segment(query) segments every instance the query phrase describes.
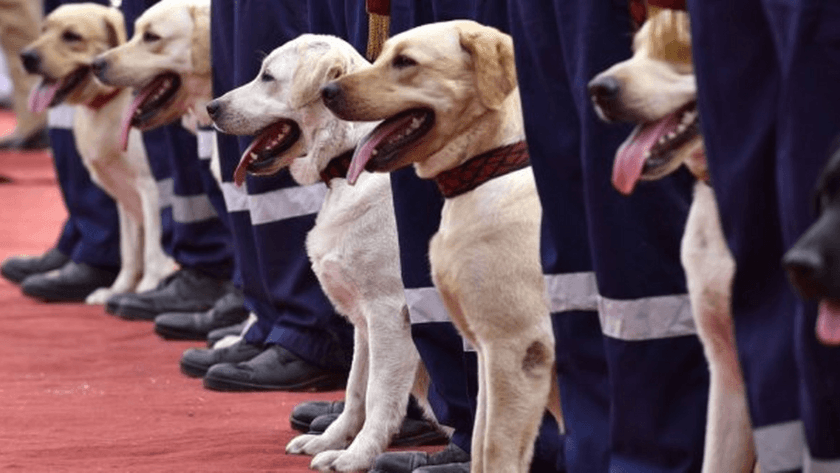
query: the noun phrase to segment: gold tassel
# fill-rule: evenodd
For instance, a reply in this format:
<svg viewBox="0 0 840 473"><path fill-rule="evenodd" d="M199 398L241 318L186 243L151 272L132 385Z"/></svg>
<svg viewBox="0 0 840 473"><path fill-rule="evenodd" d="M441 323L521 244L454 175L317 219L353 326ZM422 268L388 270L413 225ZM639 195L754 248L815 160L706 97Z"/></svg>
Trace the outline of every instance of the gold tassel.
<svg viewBox="0 0 840 473"><path fill-rule="evenodd" d="M380 53L383 45L389 36L390 20L390 16L373 13L368 13L369 25L369 32L367 46L367 57L372 63Z"/></svg>

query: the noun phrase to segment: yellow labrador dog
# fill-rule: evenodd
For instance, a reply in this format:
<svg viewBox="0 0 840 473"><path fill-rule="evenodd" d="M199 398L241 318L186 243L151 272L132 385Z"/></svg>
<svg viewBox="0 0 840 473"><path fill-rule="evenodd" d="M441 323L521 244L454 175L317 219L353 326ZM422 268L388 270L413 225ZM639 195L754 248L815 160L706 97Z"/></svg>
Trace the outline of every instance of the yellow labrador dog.
<svg viewBox="0 0 840 473"><path fill-rule="evenodd" d="M358 145L347 179L353 182L363 170L390 171L412 164L420 178L434 179L446 197L439 228L429 245L433 279L456 326L478 353L479 394L472 444L472 472L528 472L538 426L550 398L554 414L560 418L554 371L554 340L546 301L539 251L541 209L527 156L511 38L495 29L470 21L461 20L425 25L402 33L388 40L373 66L347 75L327 85L322 92L326 105L343 120L385 120Z"/></svg>
<svg viewBox="0 0 840 473"><path fill-rule="evenodd" d="M194 122L210 124L204 106L212 99L211 66L209 28L210 0L163 0L148 8L135 22L135 34L127 43L106 52L97 58L93 65L96 75L102 82L117 86L135 88L137 93L124 114L122 122L123 136L127 136L130 127L146 130L170 123L185 116L193 118L185 122L194 131Z"/></svg>
<svg viewBox="0 0 840 473"><path fill-rule="evenodd" d="M391 438L399 429L420 360L411 338L399 264L399 253L389 175L362 173L355 186L348 185L345 176L354 147L376 124L338 120L323 104L319 89L329 81L370 65L351 45L336 37L307 34L285 44L266 57L257 78L211 102L207 108L219 131L239 135L257 135L245 152L234 177L240 186L246 174L269 175L289 166L292 176L301 184L327 183L328 191L313 228L307 236L306 246L313 268L325 292L338 311L354 324L354 355L346 390L346 403L343 412L321 435L301 435L291 441L286 448L288 453L314 455L311 468L328 471L367 471L374 458L386 449ZM421 400L425 395L425 386L419 385L416 395Z"/></svg>
<svg viewBox="0 0 840 473"><path fill-rule="evenodd" d="M111 288L100 288L88 296L87 303L102 304L111 294L150 290L175 269L175 263L164 254L160 244L161 228L157 188L150 170L139 132L124 136L128 148L121 142L118 124L122 113L131 100L131 90L102 85L91 73L91 63L98 54L125 42L124 19L119 10L90 3L65 5L56 9L45 19L41 35L21 53L21 57L28 72L40 75L42 79L30 94L30 107L38 113L61 103L76 105L73 132L77 148L93 180L116 200L118 210L120 230L121 269Z"/></svg>
<svg viewBox="0 0 840 473"><path fill-rule="evenodd" d="M634 131L616 153L612 183L621 192L629 195L639 180L653 180L665 177L684 164L697 179L694 195L681 245L681 257L686 276L693 315L710 369L711 376L704 461L702 472L751 472L755 457L744 383L736 351L731 310L731 288L735 265L722 231L713 190L708 184L708 172L695 102L696 88L693 72L688 17L685 13L665 10L651 17L635 36L633 58L615 65L597 76L590 83L590 92L598 114L607 121L624 121L638 124Z"/></svg>

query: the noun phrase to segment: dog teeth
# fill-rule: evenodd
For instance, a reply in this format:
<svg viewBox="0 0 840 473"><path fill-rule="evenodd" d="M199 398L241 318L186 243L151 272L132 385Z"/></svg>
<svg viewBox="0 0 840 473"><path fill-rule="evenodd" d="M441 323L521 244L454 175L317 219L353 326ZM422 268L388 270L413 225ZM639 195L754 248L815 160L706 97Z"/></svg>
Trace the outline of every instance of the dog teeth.
<svg viewBox="0 0 840 473"><path fill-rule="evenodd" d="M371 151L371 156L376 156L378 154L378 150L376 149L375 149Z"/></svg>
<svg viewBox="0 0 840 473"><path fill-rule="evenodd" d="M651 151L649 150L645 152L644 157L646 159L650 158L651 156Z"/></svg>

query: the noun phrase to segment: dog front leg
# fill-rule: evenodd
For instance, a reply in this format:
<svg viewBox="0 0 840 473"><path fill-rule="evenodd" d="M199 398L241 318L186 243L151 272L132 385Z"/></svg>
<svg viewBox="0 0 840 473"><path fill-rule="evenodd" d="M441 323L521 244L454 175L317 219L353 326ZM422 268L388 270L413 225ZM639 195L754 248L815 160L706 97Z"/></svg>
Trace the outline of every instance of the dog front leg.
<svg viewBox="0 0 840 473"><path fill-rule="evenodd" d="M137 292L144 292L156 288L160 281L173 272L176 267L175 261L165 254L161 245L161 222L159 204L158 188L151 175L137 177L136 184L140 196L143 219L143 246L142 250L143 266L142 278L136 288Z"/></svg>
<svg viewBox="0 0 840 473"><path fill-rule="evenodd" d="M329 470L331 461L337 454L332 452L341 452L336 450L346 447L359 431L365 419L364 411L369 362L367 331L367 327L357 322L354 326L354 350L353 359L345 393L345 405L344 409L337 419L320 435L305 434L296 437L286 446L286 453L297 454L316 455L311 464L311 468L321 470Z"/></svg>
<svg viewBox="0 0 840 473"><path fill-rule="evenodd" d="M485 379L479 387L486 392L479 398L485 400L483 434L483 445L479 464L475 463L478 458L473 450L473 472L494 472L499 471L524 473L528 471L539 426L544 413L552 379L551 372L554 365L554 342L552 333L549 326L544 332L534 335L532 330L528 337L508 339L504 337L482 341L480 350L483 366L480 370Z"/></svg>
<svg viewBox="0 0 840 473"><path fill-rule="evenodd" d="M142 238L140 226L128 213L124 205L118 201L117 206L119 222L120 242L121 268L113 284L108 288L100 288L92 292L86 299L86 304L104 304L111 295L119 293L130 292L134 289L142 271L142 265L140 257Z"/></svg>

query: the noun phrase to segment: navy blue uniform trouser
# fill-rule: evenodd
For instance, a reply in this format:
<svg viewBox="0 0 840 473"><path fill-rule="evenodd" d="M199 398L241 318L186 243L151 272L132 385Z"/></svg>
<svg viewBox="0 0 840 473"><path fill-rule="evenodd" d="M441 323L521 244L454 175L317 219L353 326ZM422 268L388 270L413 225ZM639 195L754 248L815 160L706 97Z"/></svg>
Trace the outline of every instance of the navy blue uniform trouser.
<svg viewBox="0 0 840 473"><path fill-rule="evenodd" d="M840 127L840 91L836 86L840 77L840 5L812 0L747 0L739 2L689 2L701 123L713 185L718 200L722 224L737 265L732 302L738 348L746 383L759 461L763 471L801 470L840 472L840 349L821 346L815 336L816 305L796 300L780 266L781 257L813 221L812 190Z"/></svg>
<svg viewBox="0 0 840 473"><path fill-rule="evenodd" d="M325 368L347 370L352 356L352 328L343 317L336 314L320 288L305 251L305 236L312 227L326 190L325 185L298 186L286 171L267 177L249 176L243 189L232 183L232 175L242 153L251 140L217 134L223 181L222 187L229 210L246 303L258 316L258 321L246 334L246 340L256 343L279 344L310 362ZM212 2L212 47L214 67L214 95L218 96L255 78L265 54L304 32L327 33L342 35L355 30L354 22L364 18L363 4L344 8L343 2L332 2L311 8L306 2L217 1ZM366 33L358 37L366 39Z"/></svg>
<svg viewBox="0 0 840 473"><path fill-rule="evenodd" d="M621 196L609 185L614 152L631 131L626 127L600 123L587 98L586 83L596 74L630 55L631 30L626 2L537 0L509 1L509 20L514 42L531 159L544 212L545 237L543 257L558 344L557 355L564 409L568 417L566 447L568 471L663 472L698 471L702 460L708 375L700 344L694 333L679 257L679 244L690 199L691 179L685 174L642 186L629 198ZM602 340L598 339L594 309L598 310ZM558 309L575 310L558 314Z"/></svg>

